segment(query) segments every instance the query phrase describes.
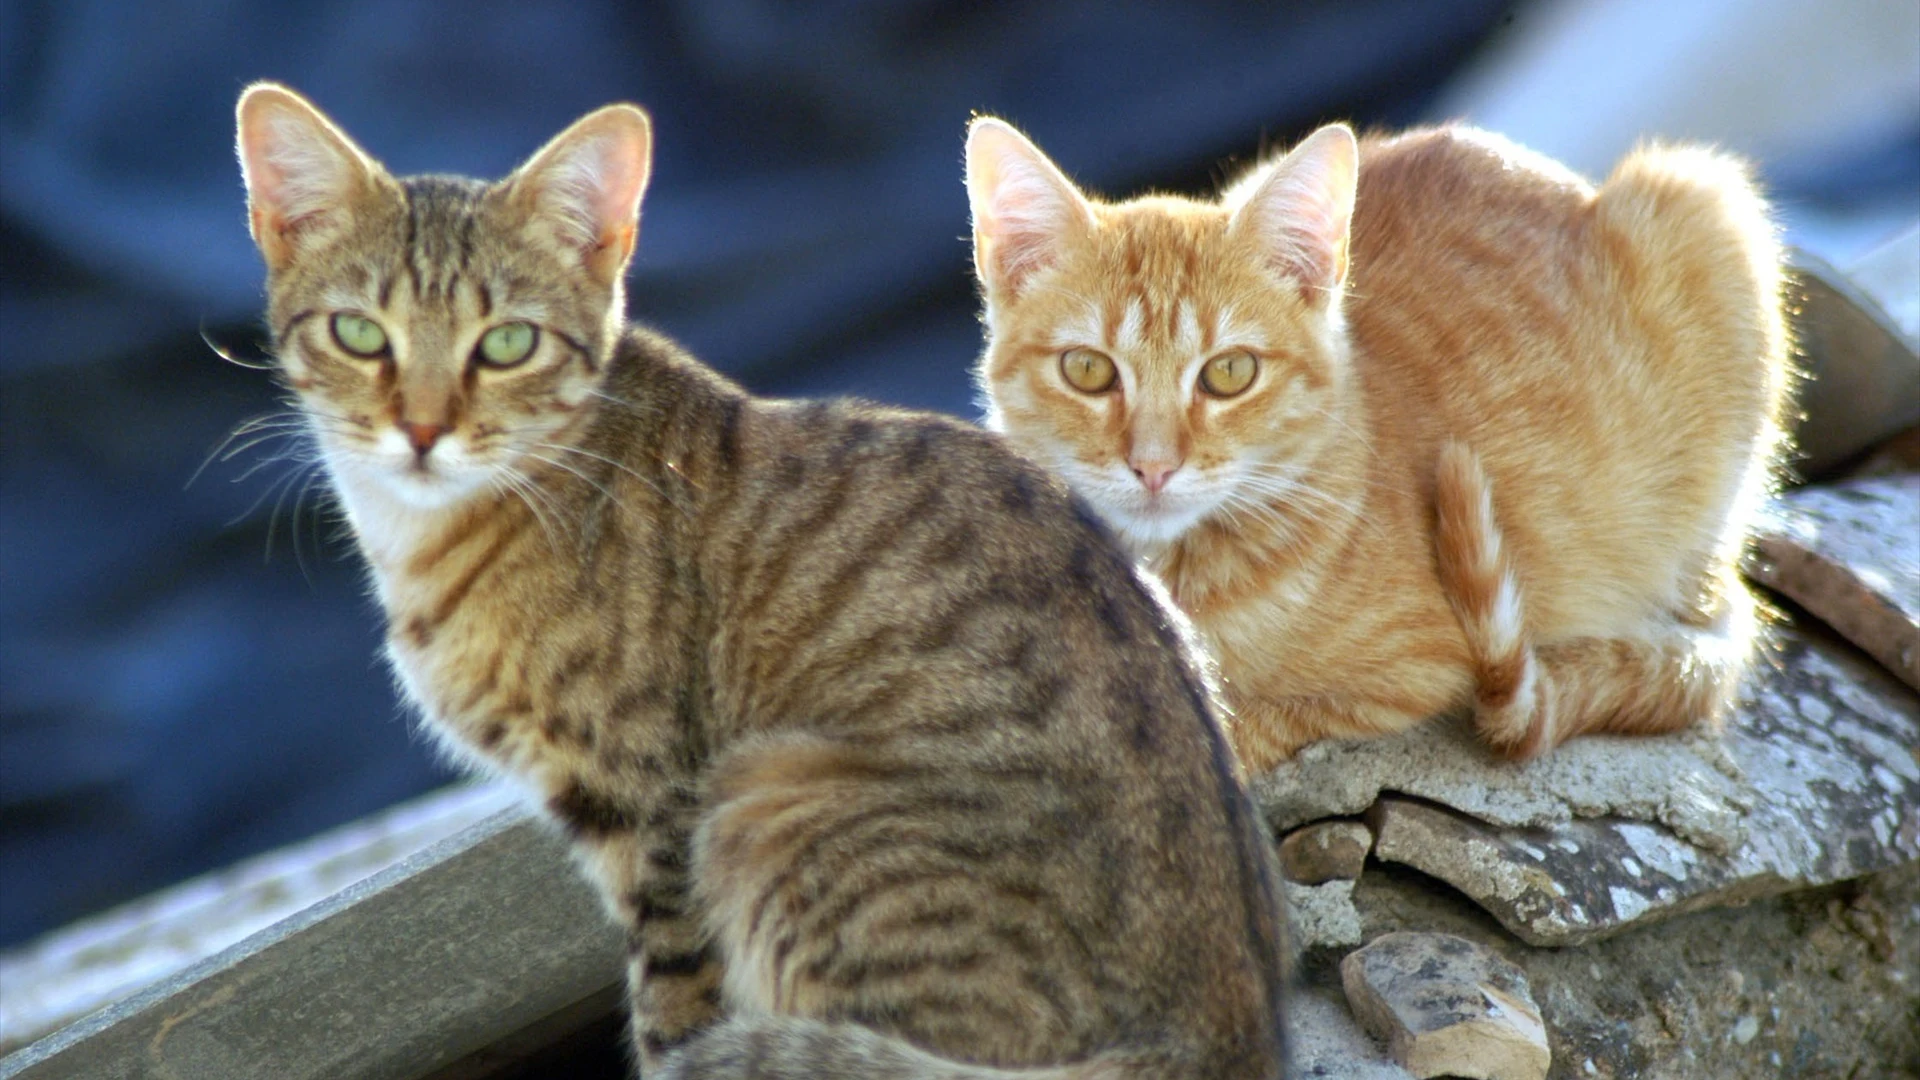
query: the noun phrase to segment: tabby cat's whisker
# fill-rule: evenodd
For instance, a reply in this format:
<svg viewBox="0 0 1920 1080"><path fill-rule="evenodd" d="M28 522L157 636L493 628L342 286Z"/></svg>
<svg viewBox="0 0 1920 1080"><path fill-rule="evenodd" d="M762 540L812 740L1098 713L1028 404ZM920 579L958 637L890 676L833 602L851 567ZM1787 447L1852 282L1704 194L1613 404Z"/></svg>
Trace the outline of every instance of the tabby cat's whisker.
<svg viewBox="0 0 1920 1080"><path fill-rule="evenodd" d="M559 534L549 517L548 512L558 513L558 509L550 501L550 496L543 492L535 482L515 467L508 465L498 465L489 479L498 485L496 491L502 488L519 498L533 516L546 538L550 549L556 552L562 551L559 539Z"/></svg>
<svg viewBox="0 0 1920 1080"><path fill-rule="evenodd" d="M615 505L625 508L609 489L580 470L561 460L545 456L534 451L528 451L525 456L570 474L587 484Z"/></svg>
<svg viewBox="0 0 1920 1080"><path fill-rule="evenodd" d="M579 447L547 442L539 442L534 444L536 448L559 452L576 454L607 465L624 473L655 491L664 501L685 513L684 507L670 493L653 480L639 473L625 464Z"/></svg>

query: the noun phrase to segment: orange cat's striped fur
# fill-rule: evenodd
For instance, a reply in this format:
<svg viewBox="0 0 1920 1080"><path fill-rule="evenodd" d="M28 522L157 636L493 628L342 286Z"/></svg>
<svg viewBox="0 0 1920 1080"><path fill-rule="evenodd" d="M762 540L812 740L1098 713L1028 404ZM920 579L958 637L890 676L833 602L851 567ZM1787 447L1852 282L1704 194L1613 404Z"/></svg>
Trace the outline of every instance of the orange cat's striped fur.
<svg viewBox="0 0 1920 1080"><path fill-rule="evenodd" d="M1483 738L1504 753L1528 757L1582 732L1660 732L1719 717L1733 694L1756 632L1755 604L1733 569L1752 514L1771 483L1788 374L1779 249L1763 203L1738 163L1701 148L1642 148L1597 189L1559 166L1486 133L1455 127L1357 141L1343 125L1324 128L1209 203L1155 195L1113 205L1084 197L1032 144L1002 122L980 119L969 134L968 177L989 339L978 370L992 425L1087 496L1163 580L1217 653L1234 713L1234 742L1251 769L1266 769L1312 739L1387 733L1469 704Z"/></svg>
<svg viewBox="0 0 1920 1080"><path fill-rule="evenodd" d="M756 401L655 334L622 325L622 286L650 161L650 126L639 109L615 105L586 116L499 184L442 177L392 178L308 104L284 88L260 84L240 99L239 135L254 236L268 264L269 320L282 375L305 408L389 619L389 654L407 694L450 747L527 783L559 822L629 938L635 1033L647 1075L687 1078L1279 1078L1281 934L1273 857L1172 611L1063 486L985 433L936 417L851 404Z"/></svg>

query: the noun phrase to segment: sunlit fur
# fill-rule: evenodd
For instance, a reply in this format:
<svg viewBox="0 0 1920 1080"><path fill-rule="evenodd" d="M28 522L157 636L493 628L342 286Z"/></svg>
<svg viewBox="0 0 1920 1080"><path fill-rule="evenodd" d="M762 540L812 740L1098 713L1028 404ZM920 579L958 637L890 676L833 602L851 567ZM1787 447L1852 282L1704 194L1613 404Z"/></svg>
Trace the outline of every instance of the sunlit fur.
<svg viewBox="0 0 1920 1080"><path fill-rule="evenodd" d="M1337 125L1246 176L1215 203L1155 195L1114 204L1083 196L1011 127L981 119L969 139L969 178L988 339L978 371L991 425L1084 493L1165 583L1217 653L1235 714L1234 741L1252 769L1265 769L1313 739L1386 733L1470 705L1483 736L1499 751L1529 757L1581 732L1658 732L1716 719L1730 702L1756 633L1752 599L1732 569L1753 513L1772 480L1788 373L1777 242L1764 205L1738 162L1699 147L1643 147L1597 189L1559 166L1487 133L1456 127L1365 139L1356 143ZM1242 346L1262 362L1253 387L1230 400L1195 392L1195 373L1206 358ZM1062 349L1096 347L1120 364L1119 392L1077 393L1057 370ZM1147 460L1172 472L1156 496L1136 473Z"/></svg>
<svg viewBox="0 0 1920 1080"><path fill-rule="evenodd" d="M635 1040L649 1078L1276 1079L1282 1074L1282 929L1273 852L1240 779L1186 624L1061 483L981 431L947 418L844 403L755 400L654 333L621 325L620 287L651 159L645 114L619 105L588 115L499 184L440 178L392 179L308 104L282 88L262 85L243 96L238 120L255 237L268 263L269 316L279 363L312 425L387 616L388 657L431 732L463 758L521 780L566 833L627 938ZM499 371L473 355L487 328L523 319L541 330L527 362ZM327 326L335 309L378 320L393 355L369 360L342 352Z"/></svg>

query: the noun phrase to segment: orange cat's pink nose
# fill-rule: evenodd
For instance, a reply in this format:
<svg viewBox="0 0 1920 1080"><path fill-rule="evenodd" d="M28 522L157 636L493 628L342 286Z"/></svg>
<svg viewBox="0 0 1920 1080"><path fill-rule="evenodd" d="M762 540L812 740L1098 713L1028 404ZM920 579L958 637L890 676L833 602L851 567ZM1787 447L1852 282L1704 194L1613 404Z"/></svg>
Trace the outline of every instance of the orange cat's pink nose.
<svg viewBox="0 0 1920 1080"><path fill-rule="evenodd" d="M1142 461L1131 464L1132 470L1149 492L1156 494L1162 490L1172 475L1180 466L1179 462Z"/></svg>
<svg viewBox="0 0 1920 1080"><path fill-rule="evenodd" d="M398 424L418 456L424 457L444 434L451 429L447 425L430 423L422 424L401 420Z"/></svg>

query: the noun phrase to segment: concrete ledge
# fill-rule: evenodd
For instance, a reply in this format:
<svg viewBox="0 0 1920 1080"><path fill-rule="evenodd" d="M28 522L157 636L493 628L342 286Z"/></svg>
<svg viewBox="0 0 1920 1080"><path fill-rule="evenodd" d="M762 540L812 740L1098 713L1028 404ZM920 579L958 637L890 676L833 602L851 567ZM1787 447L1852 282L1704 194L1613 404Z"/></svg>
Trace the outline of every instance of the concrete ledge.
<svg viewBox="0 0 1920 1080"><path fill-rule="evenodd" d="M620 937L566 856L564 841L520 809L505 811L213 956L0 1061L0 1080L167 1078L313 1080L407 1080L441 1073L519 1031L598 1019L624 975Z"/></svg>

